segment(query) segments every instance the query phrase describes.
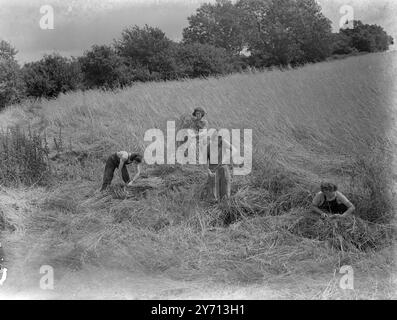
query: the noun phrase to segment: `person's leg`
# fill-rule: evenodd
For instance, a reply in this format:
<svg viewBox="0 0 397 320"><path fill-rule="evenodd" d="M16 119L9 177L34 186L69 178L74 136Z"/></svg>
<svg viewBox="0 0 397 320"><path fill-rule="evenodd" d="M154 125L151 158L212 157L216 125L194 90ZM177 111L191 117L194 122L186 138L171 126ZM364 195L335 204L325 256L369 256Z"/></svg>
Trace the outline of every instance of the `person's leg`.
<svg viewBox="0 0 397 320"><path fill-rule="evenodd" d="M226 166L225 175L226 187L226 192L227 198L230 198L231 194L232 177L230 167L228 166Z"/></svg>
<svg viewBox="0 0 397 320"><path fill-rule="evenodd" d="M228 199L229 197L230 199L231 189L231 177L229 167L226 165L219 167L217 171L218 189L219 199L221 200L224 198Z"/></svg>
<svg viewBox="0 0 397 320"><path fill-rule="evenodd" d="M103 179L103 183L101 189L101 191L105 190L111 183L113 178L115 167L111 158L110 156L106 163L104 173Z"/></svg>
<svg viewBox="0 0 397 320"><path fill-rule="evenodd" d="M122 178L125 183L129 183L130 181L130 179L128 171L126 166L125 164L122 168Z"/></svg>
<svg viewBox="0 0 397 320"><path fill-rule="evenodd" d="M201 139L198 139L197 145L198 159L198 164L204 168L207 166L208 156L207 151L208 153L208 146L207 139L203 139L200 141ZM201 141L202 144L200 144Z"/></svg>
<svg viewBox="0 0 397 320"><path fill-rule="evenodd" d="M185 136L183 141L180 145L184 144L188 141L188 137L186 136ZM184 152L184 157L187 157L188 155L188 150L187 148Z"/></svg>
<svg viewBox="0 0 397 320"><path fill-rule="evenodd" d="M214 183L214 194L215 200L220 200L219 195L219 170L217 169L215 170Z"/></svg>
<svg viewBox="0 0 397 320"><path fill-rule="evenodd" d="M209 199L210 200L217 199L216 196L216 175L214 174L212 175L208 174L207 185L207 196Z"/></svg>

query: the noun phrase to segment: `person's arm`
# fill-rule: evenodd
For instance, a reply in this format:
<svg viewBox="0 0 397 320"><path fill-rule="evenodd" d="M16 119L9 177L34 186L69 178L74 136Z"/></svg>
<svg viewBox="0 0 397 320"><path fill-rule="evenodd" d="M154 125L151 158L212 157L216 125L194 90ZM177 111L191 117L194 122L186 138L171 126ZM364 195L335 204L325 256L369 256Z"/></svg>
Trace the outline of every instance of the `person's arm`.
<svg viewBox="0 0 397 320"><path fill-rule="evenodd" d="M199 129L199 133L197 133L196 137L201 137L208 134L208 130L204 130L208 128L208 124L207 120L202 120L202 124ZM203 130L201 133L200 134L200 130Z"/></svg>
<svg viewBox="0 0 397 320"><path fill-rule="evenodd" d="M231 149L231 153L232 159L234 155L237 154L238 151L236 147L234 147L231 143L224 139L223 141L227 147L228 147Z"/></svg>
<svg viewBox="0 0 397 320"><path fill-rule="evenodd" d="M123 167L125 163L125 160L124 159L120 159L120 162L118 170L119 171L119 175L122 181L123 181L122 170Z"/></svg>
<svg viewBox="0 0 397 320"><path fill-rule="evenodd" d="M355 207L342 193L338 192L337 194L338 200L342 203L348 208L340 217L347 217L351 216L355 209Z"/></svg>
<svg viewBox="0 0 397 320"><path fill-rule="evenodd" d="M118 169L119 173L119 175L122 181L123 181L122 170L123 166L124 166L126 161L128 160L128 156L129 156L127 152L122 151L117 153L118 157L119 155L120 160Z"/></svg>
<svg viewBox="0 0 397 320"><path fill-rule="evenodd" d="M225 146L231 149L231 159L232 169L233 171L235 167L235 163L234 165L233 160L235 158L234 154L235 155L239 156L237 148L232 145L234 144L232 144L226 140L224 138L223 142L225 143Z"/></svg>
<svg viewBox="0 0 397 320"><path fill-rule="evenodd" d="M313 212L318 214L322 217L326 217L329 215L323 211L318 207L321 201L322 195L319 193L317 193L312 202L311 208Z"/></svg>
<svg viewBox="0 0 397 320"><path fill-rule="evenodd" d="M140 162L137 166L137 172L133 178L129 183L128 185L130 185L128 186L132 185L133 181L134 183L136 179L140 176L141 172L141 165Z"/></svg>
<svg viewBox="0 0 397 320"><path fill-rule="evenodd" d="M208 167L207 165L207 172L209 177L212 177L216 174L212 172L209 167L210 165L210 158L208 155L207 163Z"/></svg>

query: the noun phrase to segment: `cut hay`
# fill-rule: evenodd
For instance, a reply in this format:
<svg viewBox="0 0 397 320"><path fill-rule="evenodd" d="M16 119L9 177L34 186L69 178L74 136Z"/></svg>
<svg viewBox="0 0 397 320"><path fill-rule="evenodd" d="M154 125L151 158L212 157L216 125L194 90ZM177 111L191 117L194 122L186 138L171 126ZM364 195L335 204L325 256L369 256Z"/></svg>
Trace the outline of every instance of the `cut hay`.
<svg viewBox="0 0 397 320"><path fill-rule="evenodd" d="M163 179L159 177L150 177L148 178L142 178L138 180L131 185L126 187L127 191L140 190L162 188L165 186Z"/></svg>
<svg viewBox="0 0 397 320"><path fill-rule="evenodd" d="M159 192L164 191L166 186L162 178L158 177L150 177L146 178L142 178L134 182L132 185L126 186L122 184L115 184L108 187L107 192L112 195L113 198L117 199L121 199L138 198L147 195L149 191L154 191Z"/></svg>
<svg viewBox="0 0 397 320"><path fill-rule="evenodd" d="M378 251L392 244L395 236L396 226L391 225L377 224L366 221L356 216L345 218L339 217L334 219L326 218L320 218L318 215L307 212L307 210L301 209L281 216L267 217L270 223L297 236L315 241L326 241L328 245L338 250L351 252L368 251Z"/></svg>
<svg viewBox="0 0 397 320"><path fill-rule="evenodd" d="M78 161L79 154L61 157L52 163L61 184L38 194L36 188L24 192L17 190L10 195L0 194L0 213L4 222L15 227L15 232L2 232L6 254L11 258L14 271L19 268L18 276L24 277L27 266L32 268L37 280L37 266L55 262L62 264L97 263L110 268L126 269L132 272L152 272L184 280L202 277L239 283L260 280L285 282L292 297L340 297L329 292L327 285L342 265L352 265L357 281L360 274L374 280L364 293L354 291L358 298L389 297L394 283L389 276L395 269L395 247L389 246L395 234L389 220L382 218L383 226L365 221L379 222L378 217L390 216L396 211L391 209L389 156L395 141L386 130L391 127L392 115L389 111L394 105L388 91L396 75L393 65L397 55L368 55L335 63L314 64L298 70L235 75L226 78L137 85L118 92L92 90L61 95L58 99L40 102L39 112L32 115L45 124L49 139L56 137L60 127L71 150L84 150L91 161ZM164 128L168 121L191 109L193 105L202 105L208 112L211 127L253 129L253 152L252 173L244 178L236 176L230 201L218 204L201 201L195 196L207 177L205 169L198 166L159 165L147 166L147 175L161 180L139 179L132 188L115 183L105 192L98 191L109 150L144 150L143 135L151 128ZM357 218L334 222L305 214L321 180L333 180L355 205ZM176 129L191 127L189 116L177 122ZM317 276L326 280L318 285L312 286ZM304 286L298 285L298 279L304 277ZM310 295L305 294L310 286Z"/></svg>

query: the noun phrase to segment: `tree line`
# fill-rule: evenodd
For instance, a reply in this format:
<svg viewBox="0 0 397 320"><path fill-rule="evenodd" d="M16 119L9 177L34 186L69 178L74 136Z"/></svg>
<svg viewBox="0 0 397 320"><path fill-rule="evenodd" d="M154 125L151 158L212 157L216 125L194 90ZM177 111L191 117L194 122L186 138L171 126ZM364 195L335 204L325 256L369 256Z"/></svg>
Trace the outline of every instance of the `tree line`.
<svg viewBox="0 0 397 320"><path fill-rule="evenodd" d="M71 90L81 90L97 88L112 89L130 85L138 81L142 82L223 75L235 72L240 72L247 68L292 67L323 61L334 55L344 55L359 52L374 52L387 50L394 40L380 26L364 24L360 21L353 21L353 28L341 28L337 34L332 32L331 21L322 14L321 8L315 0L240 0L234 3L229 0L218 0L214 3L203 4L188 19L188 25L183 31L183 39L179 43L169 39L161 29L146 25L142 27L136 26L125 28L118 39L109 45L94 45L80 57L67 58L55 53L46 55L40 60L19 65L15 58L17 51L11 44L5 41L0 41L0 108L19 101L26 97L38 97L52 98Z"/></svg>

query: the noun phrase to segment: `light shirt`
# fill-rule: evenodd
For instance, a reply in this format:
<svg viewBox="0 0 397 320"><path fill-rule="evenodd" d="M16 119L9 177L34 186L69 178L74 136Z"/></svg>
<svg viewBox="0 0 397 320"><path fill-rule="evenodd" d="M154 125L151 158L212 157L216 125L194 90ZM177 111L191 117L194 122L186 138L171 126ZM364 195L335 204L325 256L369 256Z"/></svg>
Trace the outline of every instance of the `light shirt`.
<svg viewBox="0 0 397 320"><path fill-rule="evenodd" d="M122 161L127 164L130 164L131 163L130 158L130 154L128 152L124 151L120 151L116 153L119 158L121 162Z"/></svg>

